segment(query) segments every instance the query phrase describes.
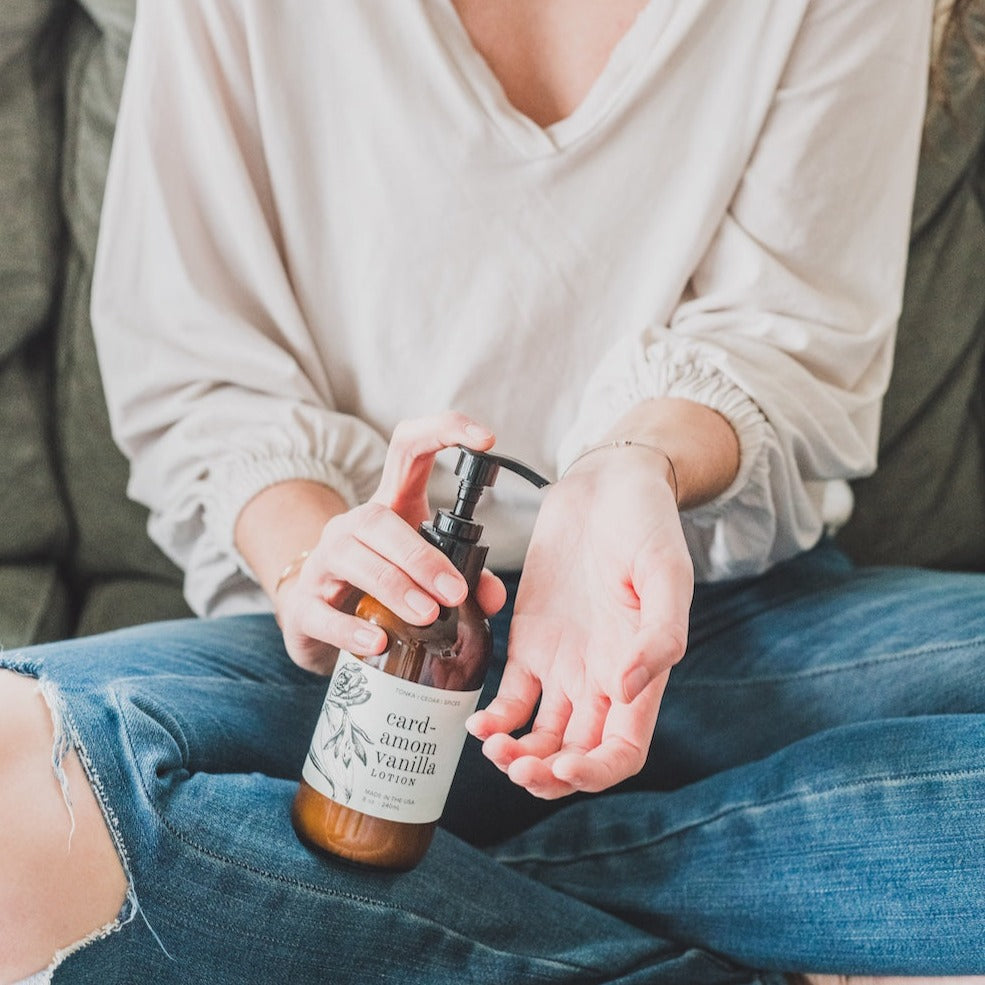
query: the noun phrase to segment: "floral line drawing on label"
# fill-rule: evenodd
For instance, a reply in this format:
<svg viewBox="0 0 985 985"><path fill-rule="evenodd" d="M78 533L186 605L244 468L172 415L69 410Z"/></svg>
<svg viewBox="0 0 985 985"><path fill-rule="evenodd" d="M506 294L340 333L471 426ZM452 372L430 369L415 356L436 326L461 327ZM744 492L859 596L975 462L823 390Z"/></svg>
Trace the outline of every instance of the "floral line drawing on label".
<svg viewBox="0 0 985 985"><path fill-rule="evenodd" d="M379 818L410 823L429 823L440 818L467 734L464 722L477 706L480 690L458 692L421 684L386 672L345 651L341 651L319 715L302 770L303 779L324 796L348 809Z"/></svg>
<svg viewBox="0 0 985 985"><path fill-rule="evenodd" d="M330 797L339 799L333 774L341 776L345 804L350 802L353 791L353 754L366 766L368 761L366 747L375 744L364 729L360 728L353 719L351 708L369 701L372 695L364 670L351 664L338 668L333 678L331 687L323 705L322 712L326 720L328 736L321 744L321 750L316 749L318 742L312 742L308 755L310 762L331 787ZM330 753L334 760L341 761L342 769L334 771L320 758Z"/></svg>

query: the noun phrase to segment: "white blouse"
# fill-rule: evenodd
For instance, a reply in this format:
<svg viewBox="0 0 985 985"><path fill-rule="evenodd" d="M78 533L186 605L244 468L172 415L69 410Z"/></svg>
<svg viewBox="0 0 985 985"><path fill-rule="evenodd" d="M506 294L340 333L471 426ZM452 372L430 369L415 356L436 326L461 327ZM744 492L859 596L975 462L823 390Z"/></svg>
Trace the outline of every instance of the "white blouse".
<svg viewBox="0 0 985 985"><path fill-rule="evenodd" d="M542 129L511 106L447 0L173 0L139 4L105 197L93 292L93 322L115 438L132 462L130 495L150 508L150 536L186 570L186 596L199 614L231 613L270 608L232 542L239 510L266 485L293 477L325 481L355 505L373 493L393 425L400 419L454 407L495 430L501 450L553 476L636 403L659 394L694 399L724 413L739 435L742 466L728 491L682 517L699 579L752 574L813 544L835 516L831 487L874 468L880 400L889 376L925 95L932 0L650 0L581 104L568 118ZM479 507L495 568L520 567L540 494L505 475ZM453 495L455 454L440 455L432 499L440 504Z"/></svg>

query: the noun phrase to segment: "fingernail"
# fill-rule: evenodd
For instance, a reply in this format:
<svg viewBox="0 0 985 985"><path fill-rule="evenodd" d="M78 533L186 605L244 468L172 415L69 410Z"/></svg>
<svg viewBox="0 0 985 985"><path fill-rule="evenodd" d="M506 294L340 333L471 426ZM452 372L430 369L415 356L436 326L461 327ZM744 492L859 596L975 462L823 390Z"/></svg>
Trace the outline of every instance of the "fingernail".
<svg viewBox="0 0 985 985"><path fill-rule="evenodd" d="M473 423L471 423L465 426L465 433L470 437L476 440L482 441L486 440L492 436L492 432L485 428Z"/></svg>
<svg viewBox="0 0 985 985"><path fill-rule="evenodd" d="M435 608L435 604L432 599L422 592L416 589L411 589L405 594L404 599L407 605L419 615L423 617L431 615Z"/></svg>
<svg viewBox="0 0 985 985"><path fill-rule="evenodd" d="M627 702L632 701L643 691L653 678L648 669L644 667L640 666L629 672L623 677L623 687Z"/></svg>
<svg viewBox="0 0 985 985"><path fill-rule="evenodd" d="M368 651L376 651L380 636L380 631L371 629L359 629L354 632L353 637L353 641L359 648Z"/></svg>
<svg viewBox="0 0 985 985"><path fill-rule="evenodd" d="M440 573L435 580L435 586L438 592L446 602L453 604L457 603L462 600L463 594L463 587L461 581L448 573Z"/></svg>

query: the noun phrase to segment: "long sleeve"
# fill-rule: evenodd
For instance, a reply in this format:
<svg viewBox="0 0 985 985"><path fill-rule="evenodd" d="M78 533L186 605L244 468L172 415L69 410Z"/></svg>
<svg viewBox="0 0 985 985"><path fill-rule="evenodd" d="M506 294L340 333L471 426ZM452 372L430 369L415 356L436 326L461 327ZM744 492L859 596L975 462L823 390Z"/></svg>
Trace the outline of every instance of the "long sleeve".
<svg viewBox="0 0 985 985"><path fill-rule="evenodd" d="M292 478L316 479L333 487L352 504L366 497L373 487L385 453L385 441L371 426L339 411L296 298L279 233L275 196L265 163L261 129L253 95L246 21L232 3L175 2L139 4L109 173L94 280L92 317L114 437L131 462L130 496L150 507L149 534L186 572L186 595L195 612L215 614L267 607L232 542L236 516L248 500L268 484Z"/></svg>
<svg viewBox="0 0 985 985"><path fill-rule="evenodd" d="M733 423L741 443L740 475L722 497L684 517L698 576L711 579L756 571L813 543L833 513L824 498L873 466L881 394L887 382L901 289L925 87L931 0L705 0L650 9L638 51L608 83L610 95L571 128L536 140L508 106L475 97L490 81L473 52L445 42L462 34L429 4L271 4L261 0L176 0L139 6L105 198L93 293L93 321L114 435L131 463L130 496L150 507L150 535L186 571L186 594L195 611L214 614L267 607L232 539L236 517L249 499L270 483L298 477L326 482L353 504L372 494L391 430L400 419L455 407L494 428L504 450L549 471L555 452L561 467L641 400L665 393L715 406ZM520 566L537 502L503 488L485 506L493 564ZM432 489L439 497L454 489L450 468L439 461Z"/></svg>
<svg viewBox="0 0 985 985"><path fill-rule="evenodd" d="M731 422L740 440L741 465L736 480L716 501L684 514L685 530L700 580L752 574L815 543L833 514L832 496L849 494L841 480L870 472L875 464L880 401L888 381L895 326L901 300L909 224L925 96L931 13L929 1L821 0L810 4L763 126L734 195L671 320L618 343L590 380L576 420L559 449L560 468L601 437L630 406L661 395L690 398L715 408Z"/></svg>

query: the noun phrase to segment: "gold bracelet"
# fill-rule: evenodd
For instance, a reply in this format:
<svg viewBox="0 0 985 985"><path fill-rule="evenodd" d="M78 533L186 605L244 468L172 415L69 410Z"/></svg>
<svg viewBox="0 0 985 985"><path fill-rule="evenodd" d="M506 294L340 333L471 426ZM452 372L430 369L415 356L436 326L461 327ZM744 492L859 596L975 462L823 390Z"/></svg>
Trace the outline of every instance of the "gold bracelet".
<svg viewBox="0 0 985 985"><path fill-rule="evenodd" d="M300 553L287 564L281 572L275 583L274 587L273 594L276 595L284 582L298 573L306 560L311 556L311 550L305 550Z"/></svg>
<svg viewBox="0 0 985 985"><path fill-rule="evenodd" d="M656 446L627 439L618 439L588 448L577 456L567 467L561 476L562 480L579 461L595 452L607 449L630 447L644 448L657 453L664 457L668 463L673 481L675 503L679 503L679 489L677 473L673 460L667 452Z"/></svg>

